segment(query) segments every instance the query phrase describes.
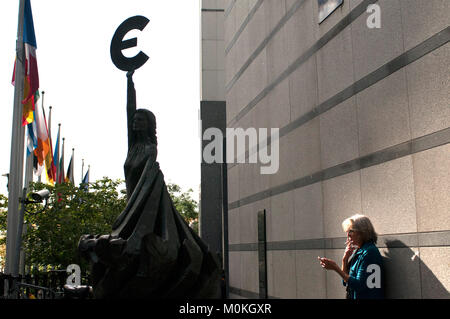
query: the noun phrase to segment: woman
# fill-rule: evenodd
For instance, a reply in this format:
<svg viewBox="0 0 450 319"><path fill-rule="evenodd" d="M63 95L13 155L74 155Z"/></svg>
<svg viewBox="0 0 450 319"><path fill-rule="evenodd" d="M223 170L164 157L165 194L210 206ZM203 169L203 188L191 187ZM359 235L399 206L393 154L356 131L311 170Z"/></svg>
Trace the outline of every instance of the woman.
<svg viewBox="0 0 450 319"><path fill-rule="evenodd" d="M344 220L342 224L343 229L347 234L346 248L342 260L341 268L332 259L318 257L320 263L323 268L329 270L334 270L342 277L344 286L347 286L347 299L379 299L384 297L382 284L383 276L383 271L382 258L377 247L375 245L377 241L377 235L369 218L363 215L358 214Z"/></svg>
<svg viewBox="0 0 450 319"><path fill-rule="evenodd" d="M99 236L85 235L80 239L79 248L83 255L90 260L92 267L94 297L99 298L179 298L183 297L204 298L216 298L220 296L220 267L216 257L211 254L205 244L189 227L174 207L163 178L157 159L156 119L152 112L142 109L136 110L136 99L134 85L132 78L133 72L128 72L127 120L128 126L128 152L124 167L128 201L124 210L117 218L113 225L111 234Z"/></svg>

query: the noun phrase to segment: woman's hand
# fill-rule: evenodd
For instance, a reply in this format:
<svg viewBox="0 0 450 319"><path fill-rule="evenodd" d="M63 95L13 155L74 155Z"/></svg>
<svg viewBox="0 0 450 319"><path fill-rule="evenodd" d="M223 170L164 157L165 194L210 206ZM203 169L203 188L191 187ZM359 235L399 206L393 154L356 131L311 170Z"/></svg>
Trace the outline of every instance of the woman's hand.
<svg viewBox="0 0 450 319"><path fill-rule="evenodd" d="M347 282L349 277L348 273L344 272L336 263L336 262L330 259L322 257L318 257L318 259L322 267L323 268L329 270L333 270L337 272L342 278L345 282Z"/></svg>
<svg viewBox="0 0 450 319"><path fill-rule="evenodd" d="M356 248L356 247L350 239L347 239L346 244L346 246L345 251L343 256L343 260L345 263L348 262L349 257L352 255Z"/></svg>
<svg viewBox="0 0 450 319"><path fill-rule="evenodd" d="M318 257L318 259L322 268L330 270L336 270L340 269L336 263L336 262L330 259L323 257Z"/></svg>

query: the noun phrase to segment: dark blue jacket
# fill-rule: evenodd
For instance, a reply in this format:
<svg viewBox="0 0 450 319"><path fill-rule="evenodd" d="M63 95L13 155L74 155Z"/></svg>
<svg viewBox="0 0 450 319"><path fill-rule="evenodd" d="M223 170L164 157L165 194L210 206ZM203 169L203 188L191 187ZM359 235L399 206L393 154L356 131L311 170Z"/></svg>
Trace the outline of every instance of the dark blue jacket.
<svg viewBox="0 0 450 319"><path fill-rule="evenodd" d="M348 285L349 293L351 299L379 299L384 298L384 292L383 281L384 275L382 257L378 249L373 242L367 242L355 252L350 261L349 278L346 285Z"/></svg>

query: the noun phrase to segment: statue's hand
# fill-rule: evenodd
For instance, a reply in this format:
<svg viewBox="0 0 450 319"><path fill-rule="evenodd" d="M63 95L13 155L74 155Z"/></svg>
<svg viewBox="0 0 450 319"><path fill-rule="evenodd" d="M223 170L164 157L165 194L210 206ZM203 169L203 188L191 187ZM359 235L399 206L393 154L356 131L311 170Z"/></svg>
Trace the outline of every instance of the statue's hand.
<svg viewBox="0 0 450 319"><path fill-rule="evenodd" d="M132 71L128 71L126 74L126 75L128 79L128 80L132 80L132 77L135 71L136 70L130 70Z"/></svg>

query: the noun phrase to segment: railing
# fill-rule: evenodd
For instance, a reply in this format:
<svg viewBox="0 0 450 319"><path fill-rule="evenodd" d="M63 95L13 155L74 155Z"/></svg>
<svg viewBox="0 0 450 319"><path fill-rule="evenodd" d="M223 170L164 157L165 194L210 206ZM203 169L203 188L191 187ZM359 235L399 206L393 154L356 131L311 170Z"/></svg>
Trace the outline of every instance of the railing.
<svg viewBox="0 0 450 319"><path fill-rule="evenodd" d="M68 273L64 270L55 270L57 271L52 271L29 274L24 276L20 275L15 277L13 276L0 273L0 299L61 299L65 298L65 291L64 287L67 283ZM89 277L85 275L82 278L82 282L89 283Z"/></svg>

